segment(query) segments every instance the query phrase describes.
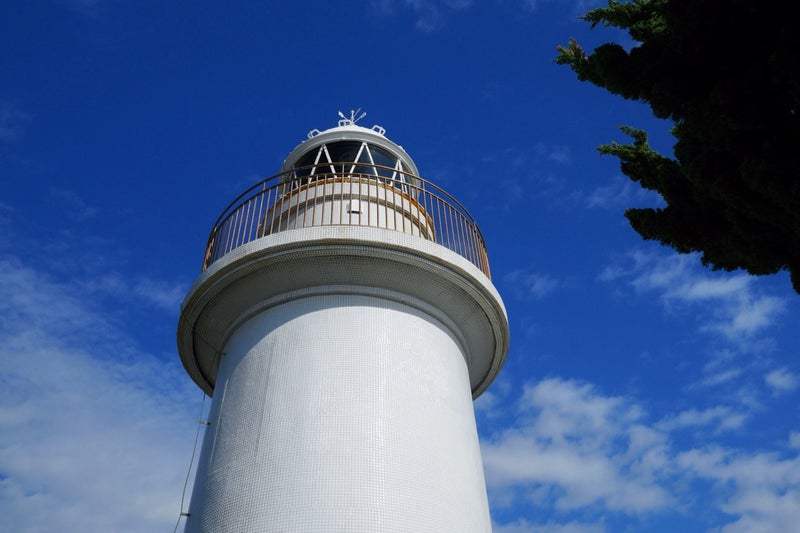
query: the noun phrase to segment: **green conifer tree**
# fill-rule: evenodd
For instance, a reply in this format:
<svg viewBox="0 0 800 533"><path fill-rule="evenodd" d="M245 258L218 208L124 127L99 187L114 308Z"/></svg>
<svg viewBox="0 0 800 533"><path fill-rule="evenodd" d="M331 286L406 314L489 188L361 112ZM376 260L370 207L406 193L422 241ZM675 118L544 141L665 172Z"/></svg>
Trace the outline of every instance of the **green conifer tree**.
<svg viewBox="0 0 800 533"><path fill-rule="evenodd" d="M762 3L751 0L610 0L607 7L590 10L584 17L594 28L599 25L623 28L637 43L628 51L618 44L606 43L587 55L575 40L559 48L557 63L570 65L581 81L587 81L625 98L647 102L656 117L674 120L674 159L662 155L649 148L645 132L629 127L622 128L634 141L626 146L614 143L598 147L601 153L619 157L622 172L645 188L659 192L667 204L661 209L628 208L625 214L634 229L645 239L654 239L683 253L702 251L702 264L721 270L744 269L755 276L789 270L794 290L800 294L800 56L800 34L795 23L800 13L800 2Z"/></svg>

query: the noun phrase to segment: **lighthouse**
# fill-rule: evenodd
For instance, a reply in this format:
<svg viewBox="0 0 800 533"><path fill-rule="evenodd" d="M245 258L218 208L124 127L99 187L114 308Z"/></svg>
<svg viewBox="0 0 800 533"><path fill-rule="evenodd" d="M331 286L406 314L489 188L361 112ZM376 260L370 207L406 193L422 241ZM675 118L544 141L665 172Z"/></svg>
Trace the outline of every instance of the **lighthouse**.
<svg viewBox="0 0 800 533"><path fill-rule="evenodd" d="M412 158L378 126L360 126L363 115L353 112L325 131L314 130L288 155L279 173L252 186L232 201L212 226L200 273L182 303L177 335L179 355L190 378L212 399L186 523L186 532L490 532L491 522L472 401L490 385L502 367L510 341L505 306L491 281L485 242L475 221L457 200L420 174Z"/></svg>

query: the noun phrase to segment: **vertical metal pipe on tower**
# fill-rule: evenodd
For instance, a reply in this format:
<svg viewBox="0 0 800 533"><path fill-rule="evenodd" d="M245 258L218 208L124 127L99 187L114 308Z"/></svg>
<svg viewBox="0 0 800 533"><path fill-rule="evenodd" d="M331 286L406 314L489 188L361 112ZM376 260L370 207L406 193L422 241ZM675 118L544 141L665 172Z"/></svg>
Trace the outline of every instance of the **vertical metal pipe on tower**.
<svg viewBox="0 0 800 533"><path fill-rule="evenodd" d="M288 156L280 174L255 185L229 205L211 231L201 273L184 299L178 330L179 354L189 375L213 400L186 523L187 532L303 531L489 532L491 523L472 401L495 379L505 359L509 341L508 322L502 301L490 280L484 242L477 225L460 203L433 184L420 178L414 162L402 148L385 137L383 127L358 127L355 113L327 131L315 131Z"/></svg>

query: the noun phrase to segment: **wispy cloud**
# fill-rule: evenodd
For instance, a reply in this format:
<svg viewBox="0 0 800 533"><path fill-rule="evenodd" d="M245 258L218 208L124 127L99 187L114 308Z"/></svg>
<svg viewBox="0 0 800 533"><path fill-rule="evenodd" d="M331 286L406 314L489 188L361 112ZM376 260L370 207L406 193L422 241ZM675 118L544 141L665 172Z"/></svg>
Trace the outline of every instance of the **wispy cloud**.
<svg viewBox="0 0 800 533"><path fill-rule="evenodd" d="M517 269L508 273L503 277L503 281L509 285L517 298L523 299L528 298L540 299L545 297L565 286L565 282L561 281L550 275L533 271L521 269Z"/></svg>
<svg viewBox="0 0 800 533"><path fill-rule="evenodd" d="M5 100L0 100L0 141L9 142L13 142L20 139L24 131L25 123L32 118L30 114L25 111L16 104Z"/></svg>
<svg viewBox="0 0 800 533"><path fill-rule="evenodd" d="M696 383L696 386L701 387L711 387L730 382L741 376L743 372L743 369L735 366L711 369L707 366L704 372L704 377Z"/></svg>
<svg viewBox="0 0 800 533"><path fill-rule="evenodd" d="M730 340L734 341L746 338L750 338L773 325L784 310L786 302L782 298L770 296L756 296L748 291L739 294L727 303L726 307L716 312L716 319L707 325L706 329L720 333Z"/></svg>
<svg viewBox="0 0 800 533"><path fill-rule="evenodd" d="M701 330L720 335L729 341L736 342L751 339L774 325L787 304L783 298L763 294L753 286L754 277L744 274L710 272L700 267L697 254L648 254L636 251L627 255L628 265L617 264L607 267L598 278L604 281L625 280L639 293L656 293L663 304L668 307L677 305L692 306L696 310Z"/></svg>
<svg viewBox="0 0 800 533"><path fill-rule="evenodd" d="M701 410L686 410L652 423L646 411L630 398L605 395L590 384L578 381L550 378L525 385L517 403L517 414L513 423L483 442L482 449L490 494L496 506L510 505L520 499L540 510L555 509L557 517L540 524L525 516L507 524L499 524L497 530L515 532L544 531L603 531L602 521L610 513L638 516L643 520L648 516L702 505L710 529L734 533L742 531L792 531L800 517L800 456L738 450L708 441L721 430L745 427L750 418L728 405ZM683 437L680 442L688 443L681 450L675 447L677 432L710 427L714 432L698 434L699 447ZM710 510L708 497L695 502L693 491L699 484L710 483L715 489ZM798 448L798 432L789 439ZM580 512L581 521L575 522L574 512Z"/></svg>
<svg viewBox="0 0 800 533"><path fill-rule="evenodd" d="M663 200L656 194L643 188L630 180L621 176L615 176L611 183L596 188L587 194L579 194L586 208L613 209L642 206L649 207L656 207L664 204Z"/></svg>
<svg viewBox="0 0 800 533"><path fill-rule="evenodd" d="M741 428L749 416L746 412L738 412L731 408L726 406L717 406L704 410L690 409L668 417L658 423L658 427L664 430L671 431L688 428L703 428L710 427L716 432Z"/></svg>
<svg viewBox="0 0 800 533"><path fill-rule="evenodd" d="M734 521L719 529L723 533L747 533L755 531L789 532L795 530L800 522L800 457L782 458L773 453L759 453L747 454L714 446L708 446L683 452L676 457L676 463L688 476L712 481L718 495L718 505L722 511L735 517Z"/></svg>
<svg viewBox="0 0 800 533"><path fill-rule="evenodd" d="M73 218L79 220L85 220L94 217L98 211L96 207L88 205L78 194L73 191L65 189L56 189L54 188L49 191L51 199L57 203L59 208L67 213Z"/></svg>
<svg viewBox="0 0 800 533"><path fill-rule="evenodd" d="M617 289L629 288L637 296L656 300L667 316L693 321L698 334L691 339L693 343L703 343L707 359L700 374L686 389L697 390L713 388L735 395L742 406L755 407L762 402L766 393L775 393L779 390L767 380L758 379L776 365L768 356L775 348L773 334L777 333L788 302L785 298L768 294L761 279L741 273L713 272L702 267L697 256L664 252L650 252L633 251L604 269L598 279L616 284ZM772 383L779 383L780 374L772 374Z"/></svg>
<svg viewBox="0 0 800 533"><path fill-rule="evenodd" d="M777 393L789 392L795 390L800 383L800 381L797 374L790 372L786 367L770 371L765 377L766 383Z"/></svg>
<svg viewBox="0 0 800 533"><path fill-rule="evenodd" d="M561 145L547 144L543 142L537 142L534 147L534 151L538 157L550 161L561 164L567 164L571 162L572 158L571 151L568 146Z"/></svg>
<svg viewBox="0 0 800 533"><path fill-rule="evenodd" d="M137 348L137 343L98 310L88 306L80 288L66 285L29 267L16 258L0 259L0 377L4 398L0 411L0 513L9 531L48 531L54 528L65 531L123 531L164 530L177 520L180 492L188 463L196 413L187 411L201 396L187 380L176 358L165 362Z"/></svg>
<svg viewBox="0 0 800 533"><path fill-rule="evenodd" d="M455 12L469 8L474 3L470 0L370 0L370 6L374 13L383 17L394 15L398 7L411 10L416 18L415 29L427 33L433 32L443 26L449 13Z"/></svg>
<svg viewBox="0 0 800 533"><path fill-rule="evenodd" d="M541 494L547 504L563 511L599 505L609 510L636 513L662 509L674 501L667 491L654 482L656 472L664 468L664 435L641 424L642 412L638 407L622 398L604 397L587 384L568 380L548 379L525 387L518 404L519 414L516 425L503 431L486 441L482 447L488 485L491 489L500 490L512 488L530 497L535 488L544 485L558 488Z"/></svg>
<svg viewBox="0 0 800 533"><path fill-rule="evenodd" d="M490 389L482 393L480 397L474 402L474 406L476 414L488 420L492 419L503 414L502 406L506 405L508 398L512 391L512 387L510 381L503 374L493 383Z"/></svg>
<svg viewBox="0 0 800 533"><path fill-rule="evenodd" d="M576 522L558 523L551 522L543 524L538 524L522 519L511 523L501 524L495 523L492 529L493 533L603 533L607 529L601 524L588 524Z"/></svg>
<svg viewBox="0 0 800 533"><path fill-rule="evenodd" d="M161 280L156 280L141 276L130 279L116 272L112 272L88 280L81 285L90 293L99 293L125 301L137 301L147 306L154 306L168 312L177 312L180 302L186 291L187 287L182 283L171 283Z"/></svg>
<svg viewBox="0 0 800 533"><path fill-rule="evenodd" d="M560 173L565 165L569 165L572 159L571 150L568 146L538 141L532 144L512 145L494 153L482 154L481 163L493 167L492 172L503 176L497 190L502 193L483 201L492 201L500 197L504 202L502 207L506 212L519 207L521 203L529 204L535 199L546 199L551 203L562 203L569 183Z"/></svg>
<svg viewBox="0 0 800 533"><path fill-rule="evenodd" d="M521 7L527 12L534 13L544 4L553 3L560 3L571 4L572 8L573 18L582 16L590 9L598 6L603 3L599 0L567 0L566 2L563 0L520 0Z"/></svg>
<svg viewBox="0 0 800 533"><path fill-rule="evenodd" d="M174 312L178 310L180 302L186 292L186 287L183 283L171 284L161 280L155 280L147 278L139 278L133 286L133 291L136 296L155 305L165 310Z"/></svg>

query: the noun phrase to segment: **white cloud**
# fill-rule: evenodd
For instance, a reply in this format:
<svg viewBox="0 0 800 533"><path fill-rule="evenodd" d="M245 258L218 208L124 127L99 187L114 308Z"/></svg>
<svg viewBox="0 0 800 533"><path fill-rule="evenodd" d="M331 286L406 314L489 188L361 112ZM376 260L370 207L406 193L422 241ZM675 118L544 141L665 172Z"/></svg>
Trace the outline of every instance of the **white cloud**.
<svg viewBox="0 0 800 533"><path fill-rule="evenodd" d="M4 100L0 100L0 141L11 142L19 140L22 136L25 122L31 119L31 115L12 102Z"/></svg>
<svg viewBox="0 0 800 533"><path fill-rule="evenodd" d="M72 218L80 220L85 220L93 217L97 214L98 209L87 204L78 194L73 191L64 189L57 189L53 188L49 192L52 199L58 203L58 207L65 212Z"/></svg>
<svg viewBox="0 0 800 533"><path fill-rule="evenodd" d="M400 5L412 11L416 17L415 28L420 31L427 33L433 32L442 26L449 12L460 11L468 8L473 4L472 0L370 0L370 6L374 13L380 16L389 16L394 14L396 7Z"/></svg>
<svg viewBox="0 0 800 533"><path fill-rule="evenodd" d="M787 392L795 390L798 386L798 376L785 368L780 368L769 372L765 377L766 383L776 392Z"/></svg>
<svg viewBox="0 0 800 533"><path fill-rule="evenodd" d="M640 424L641 410L623 399L599 395L587 384L557 379L546 379L534 385L527 385L519 402L519 422L485 442L482 449L489 488L502 491L511 488L526 493L543 486L554 487L546 496L557 509L565 511L599 504L611 510L636 513L661 509L672 503L672 497L653 481L655 472L664 467L663 454L664 440L660 434Z"/></svg>
<svg viewBox="0 0 800 533"><path fill-rule="evenodd" d="M477 413L488 413L494 410L498 406L499 400L498 396L493 391L486 391L481 394L479 398L474 401L474 408Z"/></svg>
<svg viewBox="0 0 800 533"><path fill-rule="evenodd" d="M584 203L587 208L614 209L625 207L639 206L643 205L652 206L658 206L664 204L663 200L653 192L645 190L639 185L626 178L617 175L610 184L598 187L593 190L583 198Z"/></svg>
<svg viewBox="0 0 800 533"><path fill-rule="evenodd" d="M494 418L500 415L503 410L503 406L507 403L508 397L512 390L511 384L507 377L501 374L499 378L492 384L490 390L483 392L479 398L474 403L475 413L483 416L488 419Z"/></svg>
<svg viewBox="0 0 800 533"><path fill-rule="evenodd" d="M704 448L691 450L677 456L676 463L691 476L712 481L719 496L719 508L726 513L736 516L735 520L720 529L721 533L741 533L758 531L781 532L796 531L800 518L800 457L782 458L772 453L758 453L747 455L716 447L711 446Z"/></svg>
<svg viewBox="0 0 800 533"><path fill-rule="evenodd" d="M570 2L573 6L573 11L576 17L582 17L591 7L596 7L601 3L597 0L570 0ZM559 0L521 0L521 5L523 9L529 12L535 12L542 3L554 3Z"/></svg>
<svg viewBox="0 0 800 533"><path fill-rule="evenodd" d="M138 349L135 342L101 313L87 306L80 289L65 285L34 270L12 258L0 259L0 382L3 388L3 401L0 413L0 510L4 526L14 531L164 531L177 520L183 478L187 468L201 395L188 380L176 358L165 362Z"/></svg>
<svg viewBox="0 0 800 533"><path fill-rule="evenodd" d="M133 287L133 291L136 296L157 306L167 311L177 311L181 301L186 292L186 288L184 284L171 284L164 281L145 278L140 278Z"/></svg>
<svg viewBox="0 0 800 533"><path fill-rule="evenodd" d="M695 306L701 330L716 334L731 342L750 340L772 326L785 309L786 301L782 298L761 294L754 286L754 277L744 274L711 272L699 266L698 254L646 254L638 251L627 255L631 266L615 265L607 266L599 276L600 280L609 282L624 279L639 293L656 292L667 309L675 306Z"/></svg>
<svg viewBox="0 0 800 533"><path fill-rule="evenodd" d="M564 286L564 283L547 274L529 271L521 269L517 269L505 275L503 279L505 283L512 285L516 295L520 298L532 297L538 299L545 297Z"/></svg>
<svg viewBox="0 0 800 533"><path fill-rule="evenodd" d="M743 291L746 291L751 281L750 277L743 275L733 275L718 279L697 279L681 285L677 289L675 293L669 296L679 298L690 302L735 296Z"/></svg>
<svg viewBox="0 0 800 533"><path fill-rule="evenodd" d="M548 519L546 524L538 524L523 517L507 524L498 524L497 531L512 532L551 531L582 531L592 523L601 531L604 518L610 513L638 516L643 520L654 514L692 511L700 506L710 529L731 533L747 531L793 531L800 519L800 457L795 449L793 455L732 449L708 440L720 432L698 435L699 447L682 436L683 450L676 449L673 438L686 428L742 429L751 418L727 406L719 406L704 410L687 410L667 417L656 423L648 422L646 413L632 399L604 395L588 383L551 378L526 385L517 404L517 417L513 424L483 442L482 449L490 497L496 507L509 506L521 499ZM800 448L800 432L793 432L787 444Z"/></svg>
<svg viewBox="0 0 800 533"><path fill-rule="evenodd" d="M602 533L607 530L602 524L587 524L575 522L562 523L556 523L536 524L523 519L511 523L503 524L494 524L492 529L493 533Z"/></svg>
<svg viewBox="0 0 800 533"><path fill-rule="evenodd" d="M705 427L712 426L717 431L731 430L740 428L747 419L749 415L745 413L736 411L726 406L717 406L704 410L690 409L671 416L661 421L658 425L660 429L671 431L679 429L697 427Z"/></svg>
<svg viewBox="0 0 800 533"><path fill-rule="evenodd" d="M534 147L534 151L538 157L561 164L567 164L571 162L571 149L567 146L546 144L542 142L537 142Z"/></svg>
<svg viewBox="0 0 800 533"><path fill-rule="evenodd" d="M786 303L782 298L767 296L756 296L746 291L731 301L726 302L725 307L716 314L717 319L705 326L708 330L718 332L733 341L751 337L774 324L777 318L784 311Z"/></svg>
<svg viewBox="0 0 800 533"><path fill-rule="evenodd" d="M706 371L706 375L697 383L698 386L707 387L715 386L730 382L741 376L743 373L743 369L736 367L724 369L716 371Z"/></svg>
<svg viewBox="0 0 800 533"><path fill-rule="evenodd" d="M154 306L168 312L177 312L181 301L187 289L184 283L170 283L160 280L155 280L142 276L130 279L116 272L110 272L101 276L89 279L82 284L83 288L90 293L101 293L128 302L135 300L149 306Z"/></svg>

